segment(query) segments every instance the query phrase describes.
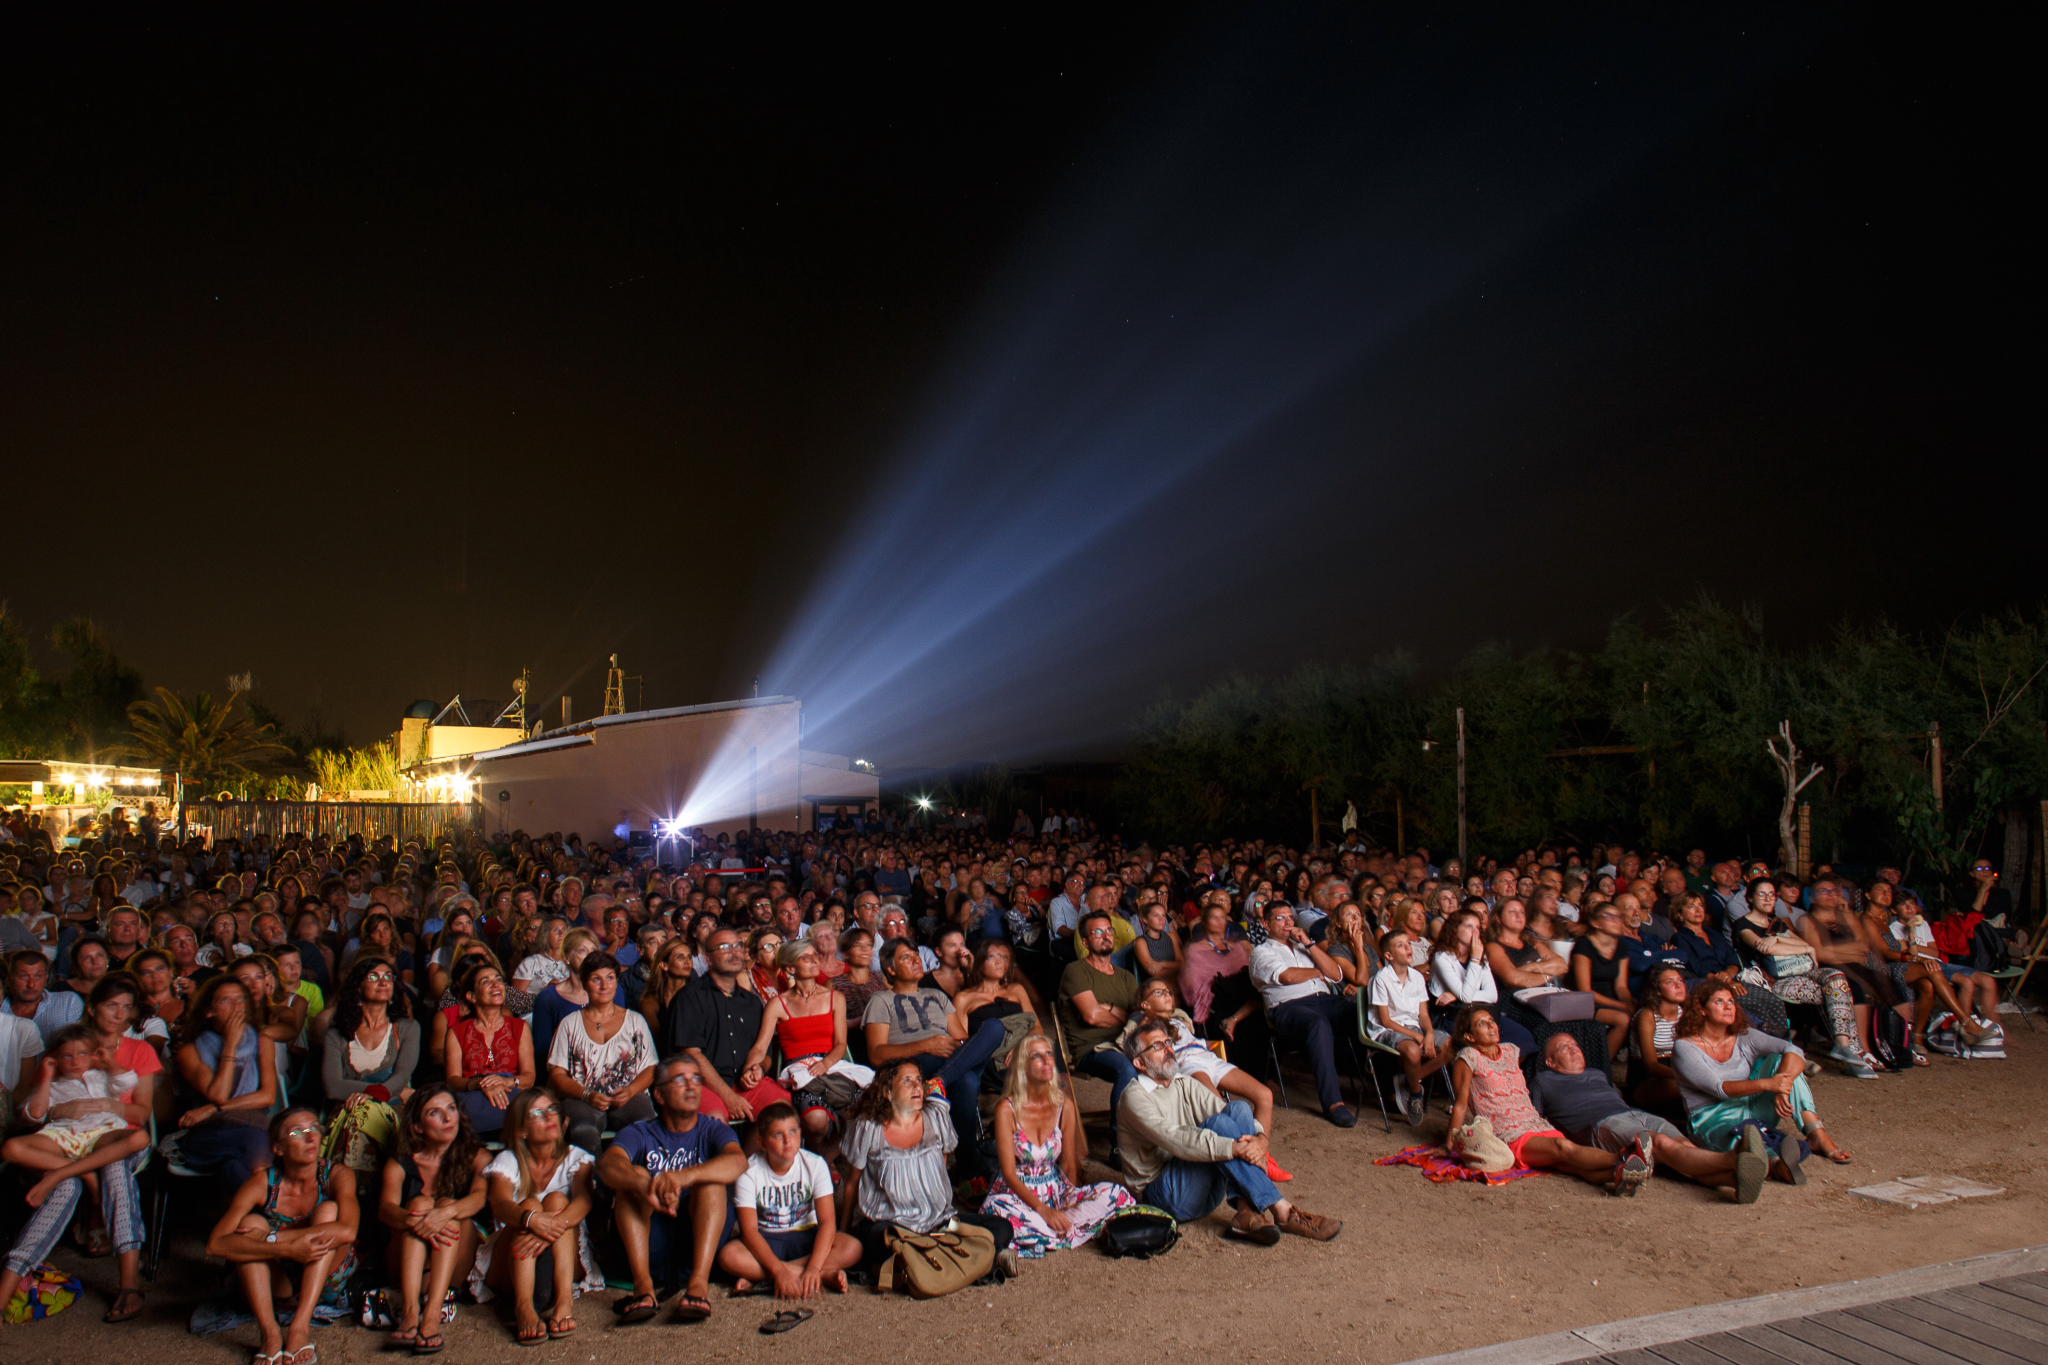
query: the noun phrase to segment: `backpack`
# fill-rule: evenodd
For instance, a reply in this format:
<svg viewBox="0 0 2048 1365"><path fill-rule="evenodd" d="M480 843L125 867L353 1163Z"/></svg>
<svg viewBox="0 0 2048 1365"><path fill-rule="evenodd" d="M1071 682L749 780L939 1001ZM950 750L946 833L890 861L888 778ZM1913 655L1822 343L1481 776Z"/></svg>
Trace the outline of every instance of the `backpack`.
<svg viewBox="0 0 2048 1365"><path fill-rule="evenodd" d="M1095 1243L1110 1257L1146 1259L1165 1254L1177 1244L1180 1234L1178 1220L1162 1209L1148 1204L1138 1204L1117 1212L1107 1219L1096 1234Z"/></svg>
<svg viewBox="0 0 2048 1365"><path fill-rule="evenodd" d="M1991 972L2004 971L2012 965L2010 948L2003 934L1986 920L1975 927L1971 942L1971 966L1974 971Z"/></svg>

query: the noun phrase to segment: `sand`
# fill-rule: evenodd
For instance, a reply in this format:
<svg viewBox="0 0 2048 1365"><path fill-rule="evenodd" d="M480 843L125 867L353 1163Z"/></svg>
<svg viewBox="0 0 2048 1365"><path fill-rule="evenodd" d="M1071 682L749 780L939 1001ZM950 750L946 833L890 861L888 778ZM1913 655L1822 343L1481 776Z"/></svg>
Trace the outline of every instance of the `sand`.
<svg viewBox="0 0 2048 1365"><path fill-rule="evenodd" d="M1634 1200L1615 1199L1571 1178L1544 1175L1498 1187L1432 1184L1413 1168L1376 1168L1372 1159L1444 1132L1441 1102L1418 1137L1399 1119L1387 1135L1372 1109L1354 1131L1338 1131L1307 1108L1280 1112L1275 1148L1297 1178L1286 1191L1309 1209L1345 1219L1343 1235L1325 1246L1290 1237L1271 1250L1221 1240L1221 1217L1188 1227L1176 1250L1154 1262L1114 1261L1089 1248L1026 1264L1018 1281L926 1303L860 1291L811 1303L817 1318L782 1337L757 1334L775 1304L717 1294L711 1322L613 1327L606 1294L578 1305L582 1330L571 1339L521 1351L490 1309L465 1305L449 1330L447 1359L517 1359L543 1365L611 1359L830 1359L836 1362L1101 1360L1150 1361L1198 1350L1220 1360L1297 1358L1312 1351L1340 1361L1391 1362L1670 1309L1843 1280L2036 1243L2048 1219L2038 1118L2048 1107L2048 1026L2035 1033L2009 1014L2010 1059L1966 1062L1937 1057L1932 1068L1866 1082L1825 1074L1816 1098L1854 1165L1811 1164L1806 1188L1770 1185L1757 1205L1737 1208L1715 1192L1661 1175ZM85 1299L55 1320L0 1330L0 1358L11 1363L96 1359L246 1362L254 1329L195 1338L184 1327L194 1297L218 1290L224 1271L197 1259L196 1231L180 1225L143 1320L122 1326L102 1325L113 1265L60 1252L60 1263L87 1282ZM1935 1173L2006 1187L2007 1194L1915 1210L1849 1197L1850 1186ZM314 1339L325 1362L388 1360L379 1335L349 1326L319 1329ZM1106 1105L1106 1086L1083 1081L1084 1109ZM205 1214L189 1201L174 1206L195 1225ZM1313 1091L1301 1077L1291 1087L1298 1106Z"/></svg>

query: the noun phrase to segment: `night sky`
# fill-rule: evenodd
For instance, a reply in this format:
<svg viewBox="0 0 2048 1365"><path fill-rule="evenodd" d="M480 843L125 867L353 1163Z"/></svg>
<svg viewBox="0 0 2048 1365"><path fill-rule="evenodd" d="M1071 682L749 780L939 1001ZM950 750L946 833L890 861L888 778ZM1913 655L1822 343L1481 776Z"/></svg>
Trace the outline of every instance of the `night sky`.
<svg viewBox="0 0 2048 1365"><path fill-rule="evenodd" d="M1879 610L1916 627L2041 595L2022 493L2040 438L2017 419L2034 276L2025 76L2006 36L1861 6L1397 17L1385 6L1016 10L1014 19L775 16L646 27L597 15L423 27L335 13L323 27L120 28L24 37L5 90L7 259L0 414L10 548L0 596L33 632L90 613L151 682L195 690L247 669L274 710L372 740L417 697L504 697L523 663L550 719L565 688L583 717L599 708L604 654L618 649L654 706L781 690L816 698L817 741L896 763L1021 756L1099 747L1163 688L1407 645L1440 664L1482 639L1590 646L1611 616L1713 594L1758 605L1788 639Z"/></svg>

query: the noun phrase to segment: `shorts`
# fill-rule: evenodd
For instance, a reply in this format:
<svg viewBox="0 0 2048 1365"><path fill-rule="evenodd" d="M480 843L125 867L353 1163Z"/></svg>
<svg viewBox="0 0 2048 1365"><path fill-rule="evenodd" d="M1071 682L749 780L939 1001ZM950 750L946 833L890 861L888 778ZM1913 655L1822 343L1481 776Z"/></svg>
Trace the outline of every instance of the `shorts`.
<svg viewBox="0 0 2048 1365"><path fill-rule="evenodd" d="M1176 1067L1180 1075L1192 1078L1205 1077L1219 1084L1226 1075L1237 1068L1204 1046L1175 1054Z"/></svg>
<svg viewBox="0 0 2048 1365"><path fill-rule="evenodd" d="M1555 1129L1539 1129L1524 1134L1508 1142L1508 1146L1517 1164L1527 1164L1523 1159L1523 1150L1527 1143L1536 1138L1544 1137L1568 1140L1563 1133Z"/></svg>
<svg viewBox="0 0 2048 1365"><path fill-rule="evenodd" d="M1687 1136L1673 1124L1656 1115L1638 1110L1629 1110L1608 1117L1596 1125L1590 1135L1592 1145L1610 1153L1621 1154L1639 1138L1669 1137L1685 1141Z"/></svg>
<svg viewBox="0 0 2048 1365"><path fill-rule="evenodd" d="M120 1118L110 1116L106 1120L83 1127L74 1127L67 1123L51 1123L38 1130L38 1134L53 1142L68 1159L75 1161L89 1154L103 1137L126 1130L127 1126Z"/></svg>
<svg viewBox="0 0 2048 1365"><path fill-rule="evenodd" d="M809 1228L777 1232L762 1231L761 1235L776 1258L786 1263L800 1264L807 1261L815 1246L818 1229L814 1226Z"/></svg>
<svg viewBox="0 0 2048 1365"><path fill-rule="evenodd" d="M1403 1041L1414 1041L1407 1035L1374 1023L1369 1026L1371 1036L1374 1041L1397 1050ZM1448 1033L1440 1029L1433 1030L1439 1051L1447 1048L1451 1040Z"/></svg>

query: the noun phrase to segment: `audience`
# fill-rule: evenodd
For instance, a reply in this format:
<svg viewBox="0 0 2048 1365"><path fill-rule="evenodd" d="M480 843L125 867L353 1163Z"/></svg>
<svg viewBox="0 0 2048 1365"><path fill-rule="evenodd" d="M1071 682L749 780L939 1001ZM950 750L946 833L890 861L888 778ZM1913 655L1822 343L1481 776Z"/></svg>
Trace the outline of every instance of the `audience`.
<svg viewBox="0 0 2048 1365"><path fill-rule="evenodd" d="M434 1354L455 1298L507 1297L516 1338L528 1346L579 1331L575 1299L605 1282L596 1251L616 1229L619 1322L709 1317L714 1279L794 1302L848 1286L891 1253L891 1232L977 1226L1015 1263L1086 1243L1138 1198L1192 1221L1229 1204L1223 1235L1258 1245L1333 1238L1341 1225L1280 1197L1272 1089L1218 1052L1264 1062L1267 1028L1301 1054L1330 1121L1349 1128L1339 1060L1360 1023L1404 1055L1400 1101L1415 1118L1427 1076L1451 1068L1454 1126L1484 1114L1520 1159L1630 1193L1658 1166L1750 1202L1767 1179L1799 1182L1806 1153L1850 1161L1819 1119L1795 1029L1849 1076L1874 1076L1888 1016L1909 1014L1894 1061L1926 1066L1928 1033L1952 1028L1965 1055L2000 1056L1996 983L1969 963L1990 928L1974 901L1933 922L1894 871L1857 891L1823 868L1808 887L1763 868L1606 850L1542 849L1466 867L1372 849L1354 838L1304 854L1251 841L1127 848L1064 819L1000 845L973 828L710 835L661 869L643 851L550 836L85 841L74 850L28 834L0 844L0 922L13 927L0 1020L0 1082L17 1112L3 1159L24 1169L26 1199L0 1290L52 1255L67 1227L118 1262L111 1323L141 1314L142 1205L135 1188L153 1113L179 1164L224 1182L210 1248L235 1265L264 1365L311 1365L310 1315L356 1277L356 1171L379 1182L371 1265L389 1287L393 1348ZM1108 1081L1111 1143L1089 1153L1075 1079ZM1590 1020L1543 1003L1574 984L1594 997ZM1437 1016L1462 1010L1455 1046Z"/></svg>

